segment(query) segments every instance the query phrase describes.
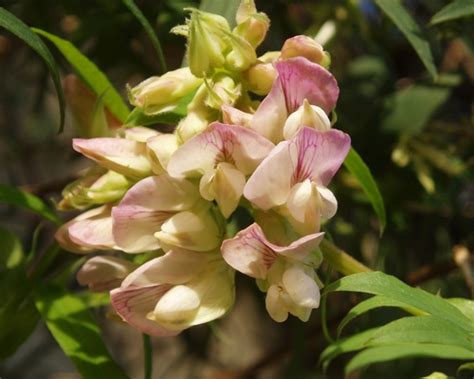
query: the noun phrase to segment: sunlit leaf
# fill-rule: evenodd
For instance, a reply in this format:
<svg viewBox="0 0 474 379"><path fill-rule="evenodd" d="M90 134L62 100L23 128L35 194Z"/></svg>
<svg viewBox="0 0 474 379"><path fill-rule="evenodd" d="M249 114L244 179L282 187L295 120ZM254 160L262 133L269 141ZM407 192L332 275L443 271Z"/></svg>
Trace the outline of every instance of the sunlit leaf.
<svg viewBox="0 0 474 379"><path fill-rule="evenodd" d="M91 61L85 56L70 42L52 34L40 29L32 28L36 33L45 37L53 43L73 67L84 82L99 96L104 96L104 103L113 115L115 115L119 120L124 121L127 117L129 113L129 109L120 95L116 90L102 71Z"/></svg>
<svg viewBox="0 0 474 379"><path fill-rule="evenodd" d="M35 296L37 307L48 328L66 355L71 358L78 370L84 378L93 379L105 378L124 379L128 377L113 360L104 344L99 328L89 312L87 303L79 297L66 293L62 288L50 286L40 289Z"/></svg>
<svg viewBox="0 0 474 379"><path fill-rule="evenodd" d="M468 350L458 346L443 345L437 344L417 344L406 343L402 344L393 344L385 346L377 346L366 349L355 355L345 368L345 372L348 373L374 363L410 357L433 357L443 359L452 359L461 360L474 359L474 353Z"/></svg>
<svg viewBox="0 0 474 379"><path fill-rule="evenodd" d="M377 215L380 223L380 234L382 234L386 225L386 216L384 202L377 185L368 167L357 152L352 147L344 162L344 165L349 171L358 181L365 193Z"/></svg>
<svg viewBox="0 0 474 379"><path fill-rule="evenodd" d="M455 0L444 7L431 18L431 24L438 24L444 22L449 21L460 18L474 15L474 1L470 0Z"/></svg>
<svg viewBox="0 0 474 379"><path fill-rule="evenodd" d="M372 336L367 344L371 346L384 344L409 343L415 343L424 344L428 343L448 345L459 346L474 352L474 341L473 336L468 334L463 329L452 323L433 316L413 316L402 318L389 323L379 328Z"/></svg>
<svg viewBox="0 0 474 379"><path fill-rule="evenodd" d="M160 42L155 33L152 27L146 18L141 11L132 0L122 0L123 2L131 12L137 19L141 24L151 41L153 46L157 53L161 68L162 72L163 73L167 71L167 68L162 49Z"/></svg>
<svg viewBox="0 0 474 379"><path fill-rule="evenodd" d="M34 195L9 186L0 185L0 201L8 204L21 207L29 210L57 224L60 223L60 220L50 207L49 207L40 199Z"/></svg>
<svg viewBox="0 0 474 379"><path fill-rule="evenodd" d="M65 118L65 100L57 67L53 57L48 49L38 36L32 32L30 28L14 15L0 6L0 26L12 33L22 40L41 56L47 66L52 78L57 93L60 113L60 131L63 130Z"/></svg>
<svg viewBox="0 0 474 379"><path fill-rule="evenodd" d="M468 333L472 333L472 323L460 310L441 297L436 296L418 288L411 287L392 276L379 272L367 272L347 276L335 281L325 288L325 294L335 291L344 291L359 292L385 296L405 304L407 306L432 315L449 322L455 323L457 325Z"/></svg>
<svg viewBox="0 0 474 379"><path fill-rule="evenodd" d="M376 3L383 11L395 24L406 37L433 78L437 78L437 71L432 54L430 45L427 39L422 32L419 26L408 12L399 1L393 0L375 0Z"/></svg>

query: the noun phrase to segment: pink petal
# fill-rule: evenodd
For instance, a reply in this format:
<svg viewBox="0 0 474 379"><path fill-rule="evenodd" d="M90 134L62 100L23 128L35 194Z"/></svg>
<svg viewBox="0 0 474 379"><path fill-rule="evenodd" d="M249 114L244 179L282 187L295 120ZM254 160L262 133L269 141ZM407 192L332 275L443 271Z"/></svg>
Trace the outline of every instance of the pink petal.
<svg viewBox="0 0 474 379"><path fill-rule="evenodd" d="M270 151L273 147L272 143L251 130L240 126L230 125L214 122L203 132L188 141L174 153L169 162L167 168L169 174L174 177L198 177L214 169L219 162L226 162L234 164L243 173L247 175L251 173Z"/></svg>
<svg viewBox="0 0 474 379"><path fill-rule="evenodd" d="M335 129L327 131L318 131L304 126L297 134L294 138L288 141L288 148L291 152L294 165L294 170L292 180L293 183L299 183L309 178L318 185L327 186L342 164L350 148L350 138L347 134Z"/></svg>
<svg viewBox="0 0 474 379"><path fill-rule="evenodd" d="M151 166L146 156L146 144L121 138L108 138L76 139L73 140L73 146L74 150L95 161L103 167L133 178L140 178L151 175Z"/></svg>
<svg viewBox="0 0 474 379"><path fill-rule="evenodd" d="M277 143L283 139L283 128L289 113L286 108L286 103L285 96L281 82L277 77L273 84L270 92L263 100L254 115L250 124L251 129L252 129L272 142Z"/></svg>
<svg viewBox="0 0 474 379"><path fill-rule="evenodd" d="M253 115L249 113L244 112L227 104L224 104L221 106L223 121L226 124L237 125L246 127L250 125Z"/></svg>
<svg viewBox="0 0 474 379"><path fill-rule="evenodd" d="M153 234L160 230L162 224L178 211L192 207L199 197L198 189L188 181L175 179L163 173L163 175L146 178L134 185L126 194L118 206L112 210L113 226L113 233L118 247L125 251L133 253L154 250L161 246Z"/></svg>
<svg viewBox="0 0 474 379"><path fill-rule="evenodd" d="M303 103L304 99L308 100L310 104L318 106L328 113L335 107L339 93L337 82L333 75L327 70L321 66L311 62L305 58L301 57L297 57L275 63L278 74L278 80L281 84L285 98L287 113L291 113L298 109Z"/></svg>
<svg viewBox="0 0 474 379"><path fill-rule="evenodd" d="M147 318L147 315L153 311L158 301L172 286L165 284L157 284L141 287L128 287L115 289L111 291L111 302L116 311L122 318L125 321L133 327L144 333L155 336L173 336L179 333L179 331L171 331L164 328L155 322Z"/></svg>
<svg viewBox="0 0 474 379"><path fill-rule="evenodd" d="M271 267L278 255L284 256L299 260L303 259L313 250L317 247L323 237L324 233L317 233L308 235L297 240L286 246L279 246L269 242L258 224L254 223L245 229L241 231L233 238L224 241L221 248L222 253L224 258L229 265L238 271L255 278L265 279L269 268Z"/></svg>

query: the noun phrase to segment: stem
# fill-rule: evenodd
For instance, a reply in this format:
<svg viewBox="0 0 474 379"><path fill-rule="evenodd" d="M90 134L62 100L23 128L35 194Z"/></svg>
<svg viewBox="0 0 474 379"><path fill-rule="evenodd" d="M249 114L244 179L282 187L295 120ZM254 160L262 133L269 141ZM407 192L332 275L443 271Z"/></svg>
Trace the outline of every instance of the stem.
<svg viewBox="0 0 474 379"><path fill-rule="evenodd" d="M152 348L151 339L149 335L143 334L144 359L144 379L152 379L152 357L153 353Z"/></svg>
<svg viewBox="0 0 474 379"><path fill-rule="evenodd" d="M335 269L339 272L344 275L349 275L357 273L373 271L371 269L355 259L339 248L332 243L325 239L324 238L320 245L323 255L324 259Z"/></svg>

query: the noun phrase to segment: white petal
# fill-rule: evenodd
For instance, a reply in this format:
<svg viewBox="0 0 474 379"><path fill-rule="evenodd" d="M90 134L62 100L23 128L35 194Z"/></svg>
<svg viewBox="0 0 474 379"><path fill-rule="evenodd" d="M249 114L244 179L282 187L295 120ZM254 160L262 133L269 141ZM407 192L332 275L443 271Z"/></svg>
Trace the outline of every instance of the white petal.
<svg viewBox="0 0 474 379"><path fill-rule="evenodd" d="M282 279L283 286L293 301L300 306L310 308L315 308L319 307L320 297L320 291L314 279L314 273L312 276L308 269L306 270L299 264L293 264L285 270Z"/></svg>
<svg viewBox="0 0 474 379"><path fill-rule="evenodd" d="M277 322L284 322L288 317L288 310L286 304L282 298L281 293L282 289L277 285L271 285L268 290L265 302L267 311L273 320Z"/></svg>

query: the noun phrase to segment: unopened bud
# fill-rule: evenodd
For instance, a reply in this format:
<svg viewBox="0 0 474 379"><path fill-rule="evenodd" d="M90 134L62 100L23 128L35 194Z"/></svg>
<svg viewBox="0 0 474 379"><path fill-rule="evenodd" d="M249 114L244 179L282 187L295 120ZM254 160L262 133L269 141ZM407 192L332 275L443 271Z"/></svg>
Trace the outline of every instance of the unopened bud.
<svg viewBox="0 0 474 379"><path fill-rule="evenodd" d="M169 111L176 106L176 102L193 91L202 83L202 79L195 77L191 72L189 68L182 68L168 72L160 77L152 77L144 81L129 91L130 102L134 105L142 109L144 113L148 115L155 114L162 112Z"/></svg>
<svg viewBox="0 0 474 379"><path fill-rule="evenodd" d="M255 48L263 41L270 26L270 21L266 14L257 12L254 1L252 0L242 0L236 15L237 26L234 30L234 33L245 39Z"/></svg>
<svg viewBox="0 0 474 379"><path fill-rule="evenodd" d="M205 82L208 90L208 94L205 101L205 105L211 108L220 109L223 104L232 105L234 104L236 100L240 97L241 93L241 85L235 83L233 79L230 76L222 74L217 74L213 79L212 83L206 80Z"/></svg>
<svg viewBox="0 0 474 379"><path fill-rule="evenodd" d="M272 63L258 63L251 67L246 71L244 73L244 78L249 90L259 95L263 96L268 94L277 75L277 73Z"/></svg>
<svg viewBox="0 0 474 379"><path fill-rule="evenodd" d="M306 58L314 63L321 64L325 56L324 51L322 46L311 38L303 35L299 35L294 37L293 37L286 40L281 50L281 59L287 59L301 56Z"/></svg>

